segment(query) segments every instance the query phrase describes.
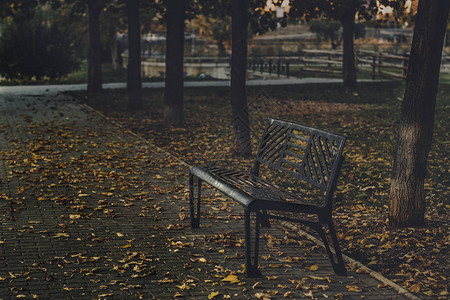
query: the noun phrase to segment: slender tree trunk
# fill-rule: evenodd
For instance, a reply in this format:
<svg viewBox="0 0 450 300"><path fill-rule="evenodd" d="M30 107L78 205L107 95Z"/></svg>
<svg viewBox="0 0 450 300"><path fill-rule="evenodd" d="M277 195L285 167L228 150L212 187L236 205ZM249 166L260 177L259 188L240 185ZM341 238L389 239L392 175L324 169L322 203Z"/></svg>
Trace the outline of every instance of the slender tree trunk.
<svg viewBox="0 0 450 300"><path fill-rule="evenodd" d="M243 156L247 156L251 155L251 147L249 121L249 117L247 108L246 85L247 48L248 8L249 4L248 0L232 0L232 6L231 10L232 20L232 44L231 67L231 95L233 136L232 147L232 151L234 155Z"/></svg>
<svg viewBox="0 0 450 300"><path fill-rule="evenodd" d="M111 54L111 58L113 66L114 71L117 71L118 61L118 55L117 42L115 39L110 41L109 46Z"/></svg>
<svg viewBox="0 0 450 300"><path fill-rule="evenodd" d="M449 11L450 1L446 0L420 0L418 8L407 76L405 93L402 105L398 137L398 143L395 156L390 196L389 218L391 225L400 227L409 226L419 226L424 223L425 203L424 182L426 175L427 158L431 147L434 119L442 50L445 31Z"/></svg>
<svg viewBox="0 0 450 300"><path fill-rule="evenodd" d="M354 49L354 39L355 21L355 17L356 11L354 7L344 8L344 11L341 20L343 27L343 80L344 86L349 87L354 87L356 84L356 71Z"/></svg>
<svg viewBox="0 0 450 300"><path fill-rule="evenodd" d="M141 67L141 38L140 29L139 6L139 0L127 0L128 24L128 42L129 56L127 72L127 80L128 96L129 100L128 105L130 110L137 110L142 109L142 90Z"/></svg>
<svg viewBox="0 0 450 300"><path fill-rule="evenodd" d="M166 45L166 73L165 80L164 103L164 120L167 125L180 125L184 123L183 104L183 68L184 46L184 37L185 15L186 0L167 0L167 22Z"/></svg>
<svg viewBox="0 0 450 300"><path fill-rule="evenodd" d="M89 32L89 38L88 61L88 82L87 86L88 92L96 92L102 90L101 56L100 26L100 14L103 7L103 1L88 1Z"/></svg>

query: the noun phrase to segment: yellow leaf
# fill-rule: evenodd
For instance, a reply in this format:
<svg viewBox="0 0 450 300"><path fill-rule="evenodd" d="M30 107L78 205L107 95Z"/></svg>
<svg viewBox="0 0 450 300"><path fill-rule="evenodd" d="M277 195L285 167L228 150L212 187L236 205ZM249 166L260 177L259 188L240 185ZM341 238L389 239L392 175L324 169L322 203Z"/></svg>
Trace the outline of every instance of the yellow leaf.
<svg viewBox="0 0 450 300"><path fill-rule="evenodd" d="M410 291L414 293L418 293L420 291L421 287L422 286L418 283L416 284L415 284L410 287Z"/></svg>
<svg viewBox="0 0 450 300"><path fill-rule="evenodd" d="M362 290L358 288L360 287L356 286L352 285L354 286L346 286L349 292L361 292Z"/></svg>
<svg viewBox="0 0 450 300"><path fill-rule="evenodd" d="M310 269L308 270L314 271L318 270L318 266L317 265L313 265L307 268Z"/></svg>
<svg viewBox="0 0 450 300"><path fill-rule="evenodd" d="M159 175L155 175L154 178L157 179L163 179L163 177Z"/></svg>
<svg viewBox="0 0 450 300"><path fill-rule="evenodd" d="M332 280L332 278L330 277L325 277L313 276L309 276L311 279L316 280L325 280L329 282L333 281Z"/></svg>
<svg viewBox="0 0 450 300"><path fill-rule="evenodd" d="M77 214L71 214L69 215L70 219L77 219L81 218L81 215Z"/></svg>
<svg viewBox="0 0 450 300"><path fill-rule="evenodd" d="M116 234L118 237L122 237L125 236L121 233L117 232Z"/></svg>
<svg viewBox="0 0 450 300"><path fill-rule="evenodd" d="M127 245L122 246L122 248L128 248L132 246L131 244L127 244Z"/></svg>
<svg viewBox="0 0 450 300"><path fill-rule="evenodd" d="M208 295L208 299L212 299L219 295L219 292L212 292Z"/></svg>
<svg viewBox="0 0 450 300"><path fill-rule="evenodd" d="M182 290L186 290L191 288L190 287L184 283L182 284L184 285L177 285L178 288Z"/></svg>
<svg viewBox="0 0 450 300"><path fill-rule="evenodd" d="M58 233L53 236L54 238L65 237L69 237L71 236L67 233Z"/></svg>
<svg viewBox="0 0 450 300"><path fill-rule="evenodd" d="M240 282L240 281L236 275L231 275L231 274L221 280L222 281L233 283L237 283Z"/></svg>

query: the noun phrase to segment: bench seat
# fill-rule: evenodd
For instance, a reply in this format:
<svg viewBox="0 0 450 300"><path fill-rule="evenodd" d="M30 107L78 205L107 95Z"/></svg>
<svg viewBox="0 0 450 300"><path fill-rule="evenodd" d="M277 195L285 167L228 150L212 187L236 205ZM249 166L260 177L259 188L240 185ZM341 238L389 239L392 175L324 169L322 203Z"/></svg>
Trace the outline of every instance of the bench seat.
<svg viewBox="0 0 450 300"><path fill-rule="evenodd" d="M190 169L190 173L238 202L245 207L252 209L256 206L266 209L274 209L280 211L287 211L316 212L323 208L306 201L276 185L268 182L247 172L238 170L232 170L216 167L205 167L195 166Z"/></svg>

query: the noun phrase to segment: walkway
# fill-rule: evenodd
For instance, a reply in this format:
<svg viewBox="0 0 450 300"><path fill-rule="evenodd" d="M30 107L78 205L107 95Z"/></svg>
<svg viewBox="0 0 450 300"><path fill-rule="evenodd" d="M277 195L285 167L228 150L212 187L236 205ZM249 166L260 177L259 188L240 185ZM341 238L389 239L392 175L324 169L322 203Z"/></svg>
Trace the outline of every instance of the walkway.
<svg viewBox="0 0 450 300"><path fill-rule="evenodd" d="M87 90L87 84L63 84L61 85L41 85L19 86L0 86L0 94L31 95L42 95L51 93L75 90ZM247 86L283 85L313 84L324 83L342 83L342 79L332 78L310 78L294 79L290 79L256 80L247 80ZM186 81L184 84L185 87L230 87L230 81ZM122 89L126 88L126 83L103 83L103 89ZM143 88L164 88L164 82L143 82ZM375 80L359 80L359 82L371 82Z"/></svg>
<svg viewBox="0 0 450 300"><path fill-rule="evenodd" d="M249 279L244 276L243 222L239 208L212 191L205 193L205 217L201 228L194 230L189 227L186 183L188 166L128 132L116 126L89 108L58 95L42 95L36 96L0 94L0 299L29 298L52 299L115 299L119 298L164 299L184 298L189 299L245 299L249 298L270 299L290 298L405 299L398 292L376 280L354 265L349 265L349 276L335 276L323 250L305 237L286 233L278 225L268 231L262 229L262 278Z"/></svg>

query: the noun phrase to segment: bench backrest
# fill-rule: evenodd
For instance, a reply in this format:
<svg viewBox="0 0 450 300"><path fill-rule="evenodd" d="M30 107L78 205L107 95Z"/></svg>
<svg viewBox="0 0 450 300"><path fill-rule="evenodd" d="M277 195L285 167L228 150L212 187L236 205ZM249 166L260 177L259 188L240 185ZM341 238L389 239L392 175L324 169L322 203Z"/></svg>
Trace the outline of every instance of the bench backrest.
<svg viewBox="0 0 450 300"><path fill-rule="evenodd" d="M262 163L270 167L281 171L294 177L305 181L327 192L327 203L324 205L331 205L332 197L340 171L343 159L342 153L346 138L344 136L321 130L270 118L263 135L256 159L256 163Z"/></svg>

